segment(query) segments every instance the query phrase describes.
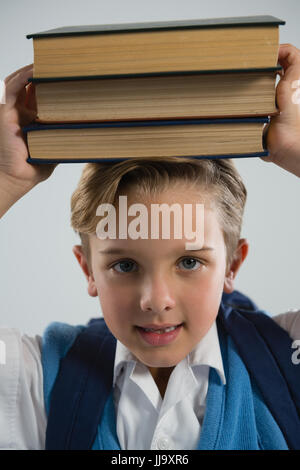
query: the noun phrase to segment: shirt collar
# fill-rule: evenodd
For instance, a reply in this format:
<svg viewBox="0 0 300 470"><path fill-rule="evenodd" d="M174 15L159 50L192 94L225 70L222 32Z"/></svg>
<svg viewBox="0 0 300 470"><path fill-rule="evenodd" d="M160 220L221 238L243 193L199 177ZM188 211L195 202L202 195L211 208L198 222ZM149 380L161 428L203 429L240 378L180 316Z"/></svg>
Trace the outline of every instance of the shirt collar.
<svg viewBox="0 0 300 470"><path fill-rule="evenodd" d="M225 385L226 381L220 347L216 323L215 321L210 329L193 350L191 351L187 357L189 366L193 368L196 373L198 367L204 365L215 368L223 384ZM123 367L127 363L132 363L133 365L139 360L131 353L129 349L118 340L117 341L114 369L113 385L114 387Z"/></svg>
<svg viewBox="0 0 300 470"><path fill-rule="evenodd" d="M210 329L188 356L188 363L192 368L196 368L197 366L206 365L215 368L223 384L225 385L226 381L221 352L216 322L214 322Z"/></svg>

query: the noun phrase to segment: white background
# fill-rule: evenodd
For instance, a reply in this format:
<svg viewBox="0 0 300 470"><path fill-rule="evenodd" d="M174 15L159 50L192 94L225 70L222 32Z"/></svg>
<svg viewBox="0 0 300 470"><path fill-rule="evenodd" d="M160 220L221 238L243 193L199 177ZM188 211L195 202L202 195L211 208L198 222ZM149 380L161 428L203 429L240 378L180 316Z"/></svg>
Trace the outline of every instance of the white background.
<svg viewBox="0 0 300 470"><path fill-rule="evenodd" d="M88 295L86 280L72 252L72 246L80 242L70 226L70 197L77 184L84 164L60 164L50 179L36 187L13 206L0 221L0 325L18 328L29 335L40 334L51 321L60 321L72 324L84 324L92 317L101 315L99 300ZM270 14L286 21L286 25L280 27L280 43L291 43L300 48L299 22L300 18L300 0L264 0L248 2L239 0L224 1L220 0L201 1L197 0L83 0L0 0L0 80L19 68L33 62L33 43L25 35L63 26L90 24L103 24ZM261 307L273 314L280 313L292 308L300 308L299 263L299 236L300 232L299 209L299 179L270 163L254 158L235 161L247 187L248 193L242 236L247 238L250 244L249 255L239 273L235 287L248 295Z"/></svg>

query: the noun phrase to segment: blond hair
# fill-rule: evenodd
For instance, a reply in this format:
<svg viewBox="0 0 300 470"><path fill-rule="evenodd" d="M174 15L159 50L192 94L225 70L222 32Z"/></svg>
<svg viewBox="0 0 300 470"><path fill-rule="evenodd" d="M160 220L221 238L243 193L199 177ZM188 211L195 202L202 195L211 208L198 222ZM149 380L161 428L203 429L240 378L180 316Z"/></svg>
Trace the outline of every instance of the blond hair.
<svg viewBox="0 0 300 470"><path fill-rule="evenodd" d="M244 184L232 161L228 159L199 159L175 157L149 158L130 159L117 162L111 162L89 163L85 165L77 187L71 197L71 225L76 233L80 236L83 251L87 260L88 266L91 271L91 257L88 234L95 234L98 221L96 214L97 207L103 203L115 204L119 195L135 192L140 195L153 196L173 187L177 183L181 183L191 188L201 190L203 196L210 197L219 214L219 222L223 233L227 256L227 270L231 264L240 236L243 215L247 194Z"/></svg>

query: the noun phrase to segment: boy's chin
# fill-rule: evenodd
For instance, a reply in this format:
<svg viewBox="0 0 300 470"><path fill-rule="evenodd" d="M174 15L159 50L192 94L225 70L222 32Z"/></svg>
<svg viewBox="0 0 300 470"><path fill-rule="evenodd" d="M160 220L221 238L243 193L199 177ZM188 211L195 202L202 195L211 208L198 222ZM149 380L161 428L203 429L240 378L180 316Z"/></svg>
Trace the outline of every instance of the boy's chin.
<svg viewBox="0 0 300 470"><path fill-rule="evenodd" d="M135 355L139 361L149 368L174 368L178 364L186 357L188 353L187 354L183 353L182 355L177 355L174 358L174 354L164 354L163 352L155 351L155 353L145 354L138 354L140 355L135 354Z"/></svg>

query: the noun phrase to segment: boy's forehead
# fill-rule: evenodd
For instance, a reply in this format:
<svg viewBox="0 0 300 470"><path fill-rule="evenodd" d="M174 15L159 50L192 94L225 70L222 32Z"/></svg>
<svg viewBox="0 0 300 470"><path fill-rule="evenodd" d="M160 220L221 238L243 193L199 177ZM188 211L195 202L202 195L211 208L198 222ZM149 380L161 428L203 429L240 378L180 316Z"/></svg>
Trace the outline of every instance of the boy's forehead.
<svg viewBox="0 0 300 470"><path fill-rule="evenodd" d="M210 247L211 250L223 237L216 212L207 207L203 204L199 203L189 206L188 210L176 211L172 211L169 206L165 206L162 211L150 214L145 205L143 217L141 215L144 209L140 207L141 202L137 210L129 216L130 208L129 204L127 214L123 214L122 220L120 220L118 211L112 212L109 217L106 210L106 215L101 218L101 231L99 222L95 233L89 236L92 248L102 253L107 252L119 254L123 251L146 251L151 254L152 249L160 249L163 253L182 251L189 245L188 251L198 250L204 247Z"/></svg>
<svg viewBox="0 0 300 470"><path fill-rule="evenodd" d="M193 253L200 252L212 252L215 250L215 246L202 245L197 249L187 250L185 244L185 240L161 240L163 239L155 240L129 240L97 240L94 247L94 252L99 256L108 256L112 255L121 256L125 255L127 256L140 254L153 260L156 254L160 254L160 260L162 255L165 258L176 256L184 253L192 255Z"/></svg>

